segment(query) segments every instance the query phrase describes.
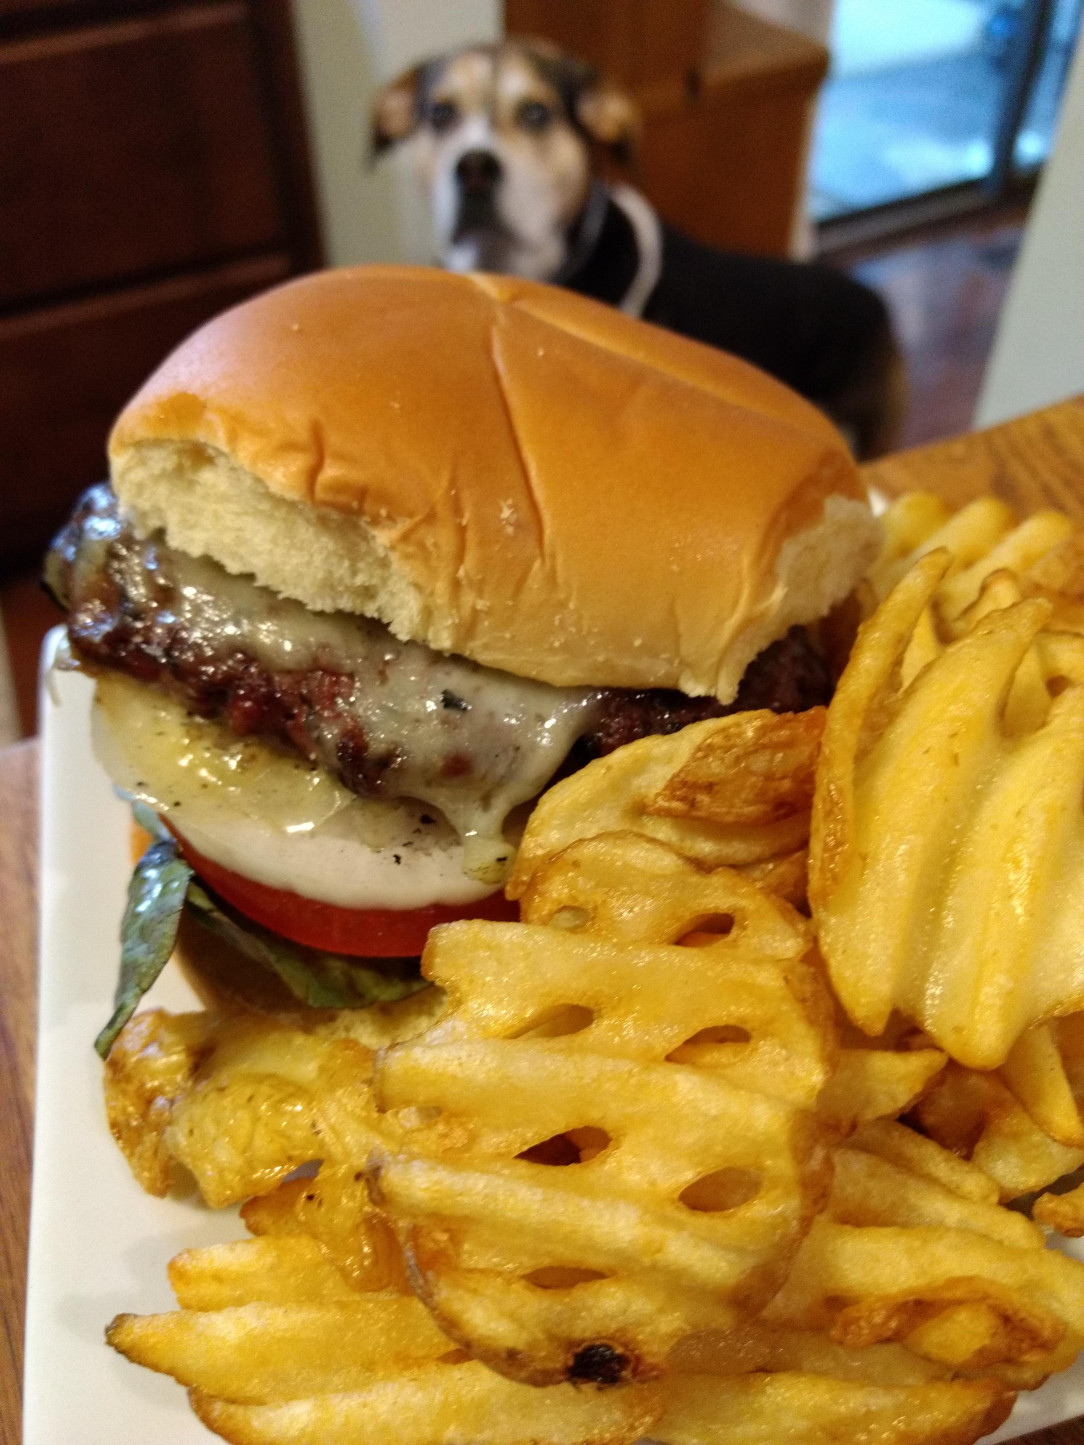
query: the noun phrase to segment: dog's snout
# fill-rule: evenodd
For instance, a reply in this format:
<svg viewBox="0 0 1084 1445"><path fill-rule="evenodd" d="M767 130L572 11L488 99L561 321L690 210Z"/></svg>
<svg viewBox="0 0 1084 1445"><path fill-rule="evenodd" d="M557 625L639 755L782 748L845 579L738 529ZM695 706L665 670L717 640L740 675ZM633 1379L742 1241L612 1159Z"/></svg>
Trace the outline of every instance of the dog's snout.
<svg viewBox="0 0 1084 1445"><path fill-rule="evenodd" d="M472 149L462 155L455 168L456 177L463 189L470 192L482 192L491 190L500 179L502 172L501 164L497 157L490 151L482 149Z"/></svg>

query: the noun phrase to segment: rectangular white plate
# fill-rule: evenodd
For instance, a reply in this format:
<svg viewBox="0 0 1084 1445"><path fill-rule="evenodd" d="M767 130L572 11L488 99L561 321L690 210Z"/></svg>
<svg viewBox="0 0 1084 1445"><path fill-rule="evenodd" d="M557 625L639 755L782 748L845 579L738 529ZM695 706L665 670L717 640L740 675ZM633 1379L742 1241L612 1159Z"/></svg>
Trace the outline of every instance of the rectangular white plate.
<svg viewBox="0 0 1084 1445"><path fill-rule="evenodd" d="M119 925L129 873L128 812L93 759L89 741L90 685L84 677L58 674L42 695L43 740L40 998L36 1119L26 1344L24 1445L143 1445L150 1441L194 1445L214 1439L189 1412L184 1392L170 1380L129 1364L103 1344L103 1329L118 1311L153 1312L174 1307L165 1265L182 1248L239 1237L243 1232L233 1213L212 1213L193 1201L157 1200L142 1193L109 1135L102 1102L101 1065L91 1043L107 1016L116 981ZM1020 1399L1011 1421L989 1440L998 1441L1084 1414L1084 1358L1073 1369ZM196 1001L174 969L167 969L149 1001L174 1010L193 1007Z"/></svg>

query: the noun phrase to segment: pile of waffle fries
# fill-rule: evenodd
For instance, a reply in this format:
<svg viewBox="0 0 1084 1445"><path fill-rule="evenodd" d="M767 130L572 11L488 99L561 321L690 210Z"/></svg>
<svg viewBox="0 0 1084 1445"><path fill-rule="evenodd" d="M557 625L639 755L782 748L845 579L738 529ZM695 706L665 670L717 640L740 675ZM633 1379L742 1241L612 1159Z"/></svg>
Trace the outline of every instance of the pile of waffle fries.
<svg viewBox="0 0 1084 1445"><path fill-rule="evenodd" d="M178 1379L208 1428L243 1445L633 1445L821 1445L967 1445L1002 1423L1016 1396L1072 1364L1084 1342L1084 1265L1048 1245L1050 1233L1084 1235L1084 1121L1084 541L1054 512L1021 523L992 499L955 513L918 493L889 508L884 553L864 587L862 623L831 707L800 715L740 714L630 744L550 789L530 819L511 885L521 923L459 922L433 930L422 964L433 988L399 1004L290 1022L254 1014L140 1014L121 1033L105 1066L109 1123L142 1186L163 1195L184 1171L214 1207L240 1202L250 1239L181 1253L169 1268L178 1311L117 1317L107 1337L130 1360Z"/></svg>

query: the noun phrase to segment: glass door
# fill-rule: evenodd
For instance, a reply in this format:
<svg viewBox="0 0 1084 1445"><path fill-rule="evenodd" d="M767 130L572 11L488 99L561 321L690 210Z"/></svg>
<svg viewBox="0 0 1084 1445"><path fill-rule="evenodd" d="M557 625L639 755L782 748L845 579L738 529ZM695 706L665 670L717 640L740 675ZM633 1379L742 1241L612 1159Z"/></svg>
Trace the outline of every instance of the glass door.
<svg viewBox="0 0 1084 1445"><path fill-rule="evenodd" d="M811 206L815 219L825 221L899 203L969 183L991 195L1001 194L1015 176L1039 165L1049 151L1065 76L1081 21L1082 0L837 0L832 32L833 69L821 93L811 159Z"/></svg>

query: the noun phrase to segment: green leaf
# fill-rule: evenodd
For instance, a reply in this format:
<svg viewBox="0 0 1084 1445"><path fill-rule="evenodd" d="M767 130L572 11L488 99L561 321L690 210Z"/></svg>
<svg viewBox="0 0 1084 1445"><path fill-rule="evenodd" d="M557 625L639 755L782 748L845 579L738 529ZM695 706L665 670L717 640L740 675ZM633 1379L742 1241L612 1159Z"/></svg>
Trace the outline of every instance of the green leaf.
<svg viewBox="0 0 1084 1445"><path fill-rule="evenodd" d="M129 884L127 904L121 926L121 967L112 1016L95 1041L95 1049L105 1059L119 1032L134 1012L140 1000L158 977L173 951L182 910L193 872L181 856L176 841L170 838L152 844L138 862Z"/></svg>
<svg viewBox="0 0 1084 1445"><path fill-rule="evenodd" d="M430 985L419 973L416 959L390 959L368 960L328 953L294 943L243 918L212 898L194 881L188 888L187 903L195 919L247 957L273 971L294 996L310 1006L320 1008L363 1008L376 1003L397 1001Z"/></svg>

